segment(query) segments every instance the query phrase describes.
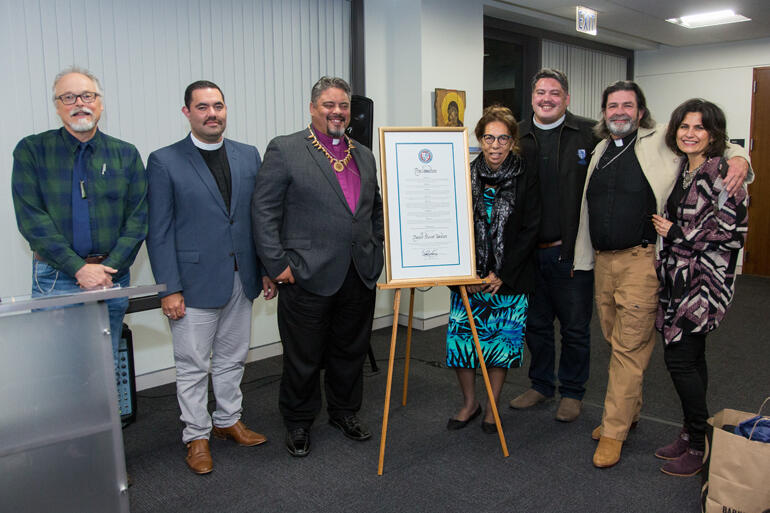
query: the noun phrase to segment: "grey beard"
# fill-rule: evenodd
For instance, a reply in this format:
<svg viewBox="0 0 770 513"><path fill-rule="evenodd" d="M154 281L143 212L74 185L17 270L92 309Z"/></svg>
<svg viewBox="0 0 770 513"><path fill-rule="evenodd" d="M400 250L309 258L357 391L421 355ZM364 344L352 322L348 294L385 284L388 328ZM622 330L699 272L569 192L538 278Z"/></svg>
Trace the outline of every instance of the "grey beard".
<svg viewBox="0 0 770 513"><path fill-rule="evenodd" d="M616 121L615 122L611 121L607 123L608 130L613 136L621 138L628 135L637 129L637 123L632 120L627 123L628 129L623 129L615 125ZM626 124L624 122L624 127Z"/></svg>
<svg viewBox="0 0 770 513"><path fill-rule="evenodd" d="M85 120L78 122L73 122L68 124L71 129L76 132L87 132L93 129L96 123L92 120Z"/></svg>

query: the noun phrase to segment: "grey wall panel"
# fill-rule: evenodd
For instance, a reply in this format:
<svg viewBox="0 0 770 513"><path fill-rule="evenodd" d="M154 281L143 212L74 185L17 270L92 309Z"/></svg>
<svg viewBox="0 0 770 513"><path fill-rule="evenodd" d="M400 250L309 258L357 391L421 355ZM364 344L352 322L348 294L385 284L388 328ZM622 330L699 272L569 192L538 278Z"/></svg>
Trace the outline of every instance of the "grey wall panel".
<svg viewBox="0 0 770 513"><path fill-rule="evenodd" d="M51 99L51 81L61 69L74 64L88 68L99 77L105 90L105 111L99 126L104 132L135 144L145 160L150 152L184 137L190 128L181 111L184 87L194 80L209 79L222 86L228 106L227 137L257 146L263 152L272 137L302 129L309 121L308 104L311 85L323 74L350 78L350 0L137 0L131 3L112 0L0 0L0 58L4 79L0 83L0 92L6 100L6 123L0 124L0 179L5 186L0 189L0 239L11 248L0 269L0 296L26 294L29 290L29 250L16 229L9 187L13 147L23 136L61 126ZM140 263L140 282L151 282L148 264Z"/></svg>
<svg viewBox="0 0 770 513"><path fill-rule="evenodd" d="M569 109L575 114L595 119L600 116L601 108L601 94L605 87L615 81L625 79L626 75L626 58L615 55L558 42L543 39L542 54L542 67L556 68L566 73L569 81L571 101Z"/></svg>

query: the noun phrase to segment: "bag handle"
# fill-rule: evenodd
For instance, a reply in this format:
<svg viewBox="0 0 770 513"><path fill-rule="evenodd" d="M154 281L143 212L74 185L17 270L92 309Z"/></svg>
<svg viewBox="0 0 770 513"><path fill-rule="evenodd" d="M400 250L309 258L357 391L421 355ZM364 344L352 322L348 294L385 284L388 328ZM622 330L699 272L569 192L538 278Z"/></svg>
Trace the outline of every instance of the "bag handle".
<svg viewBox="0 0 770 513"><path fill-rule="evenodd" d="M754 432L758 424L763 418L761 414L764 407L770 400L770 396L768 396L764 401L760 407L757 413L757 419L754 423L752 427L752 429L749 435L748 439L751 440Z"/></svg>

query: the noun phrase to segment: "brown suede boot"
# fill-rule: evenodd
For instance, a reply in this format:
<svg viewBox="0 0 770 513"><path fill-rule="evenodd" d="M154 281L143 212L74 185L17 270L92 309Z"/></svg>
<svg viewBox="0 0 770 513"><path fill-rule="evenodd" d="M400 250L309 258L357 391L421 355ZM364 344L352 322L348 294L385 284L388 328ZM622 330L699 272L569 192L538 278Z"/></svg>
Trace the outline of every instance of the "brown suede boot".
<svg viewBox="0 0 770 513"><path fill-rule="evenodd" d="M618 463L620 459L623 441L603 436L601 436L593 457L593 465L599 468L606 468L611 467Z"/></svg>
<svg viewBox="0 0 770 513"><path fill-rule="evenodd" d="M598 442L601 436L601 425L600 425L595 428L594 429L591 434L592 439ZM629 433L637 427L638 423L638 421L633 421L629 429Z"/></svg>
<svg viewBox="0 0 770 513"><path fill-rule="evenodd" d="M549 399L546 396L534 389L529 389L509 402L509 406L514 409L526 409Z"/></svg>

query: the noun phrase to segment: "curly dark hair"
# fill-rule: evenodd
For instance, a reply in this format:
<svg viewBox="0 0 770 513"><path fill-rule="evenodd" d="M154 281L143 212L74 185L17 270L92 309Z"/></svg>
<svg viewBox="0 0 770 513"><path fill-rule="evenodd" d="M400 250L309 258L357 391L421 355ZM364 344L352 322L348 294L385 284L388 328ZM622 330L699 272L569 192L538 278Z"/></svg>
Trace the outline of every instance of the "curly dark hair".
<svg viewBox="0 0 770 513"><path fill-rule="evenodd" d="M671 150L680 155L685 155L677 146L677 132L679 127L688 113L701 113L701 123L710 136L712 140L704 150L704 157L709 158L723 155L726 148L727 137L726 128L726 119L723 111L715 104L700 98L694 98L686 101L677 107L672 113L665 137L665 142Z"/></svg>
<svg viewBox="0 0 770 513"><path fill-rule="evenodd" d="M478 141L481 142L487 125L492 122L498 121L504 124L508 129L512 137L513 145L512 151L518 152L518 124L512 112L509 108L496 104L485 108L475 128L474 133Z"/></svg>

